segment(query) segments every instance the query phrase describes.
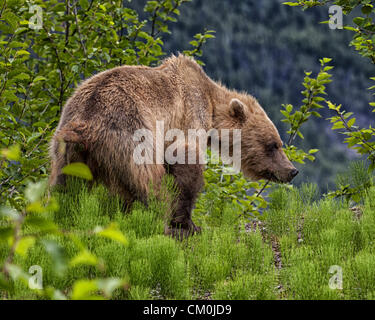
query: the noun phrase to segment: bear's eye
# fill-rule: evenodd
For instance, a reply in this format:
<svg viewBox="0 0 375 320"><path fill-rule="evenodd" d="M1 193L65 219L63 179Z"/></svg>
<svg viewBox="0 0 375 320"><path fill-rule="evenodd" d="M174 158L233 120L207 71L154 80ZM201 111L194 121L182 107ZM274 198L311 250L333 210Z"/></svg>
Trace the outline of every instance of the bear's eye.
<svg viewBox="0 0 375 320"><path fill-rule="evenodd" d="M271 144L270 147L271 150L277 150L279 148L277 143L275 142Z"/></svg>
<svg viewBox="0 0 375 320"><path fill-rule="evenodd" d="M275 151L279 148L278 144L275 142L272 143L267 145L266 147L266 151L270 153L271 153Z"/></svg>

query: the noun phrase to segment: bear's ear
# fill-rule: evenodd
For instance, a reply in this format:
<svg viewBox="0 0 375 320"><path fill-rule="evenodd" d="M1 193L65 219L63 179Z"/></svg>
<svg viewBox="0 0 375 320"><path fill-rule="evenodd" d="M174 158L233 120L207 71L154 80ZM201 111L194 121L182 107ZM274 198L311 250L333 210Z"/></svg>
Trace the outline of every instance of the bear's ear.
<svg viewBox="0 0 375 320"><path fill-rule="evenodd" d="M231 100L230 105L230 111L229 109L230 116L242 123L246 121L247 117L246 108L246 106L238 99L235 98Z"/></svg>

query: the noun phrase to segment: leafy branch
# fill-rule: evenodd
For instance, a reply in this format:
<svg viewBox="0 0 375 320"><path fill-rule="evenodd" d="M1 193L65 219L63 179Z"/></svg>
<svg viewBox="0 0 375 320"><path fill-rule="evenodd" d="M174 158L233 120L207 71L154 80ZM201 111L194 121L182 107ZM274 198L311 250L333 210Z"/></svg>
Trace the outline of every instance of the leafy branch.
<svg viewBox="0 0 375 320"><path fill-rule="evenodd" d="M344 132L340 132L348 137L344 141L348 146L348 147L356 150L359 154L364 155L366 154L368 159L370 162L370 170L375 170L375 128L372 128L371 125L367 128L360 129L359 127L355 126L356 118L352 117L353 113L351 112L346 112L345 110L341 110L341 105L336 106L336 105L329 101L327 101L328 107L336 113L336 116L330 117L329 119L332 124L332 130L344 129Z"/></svg>
<svg viewBox="0 0 375 320"><path fill-rule="evenodd" d="M305 123L313 116L320 118L321 116L318 110L324 108L320 103L325 100L322 96L326 94L326 84L330 83L332 75L328 73L333 67L325 65L332 60L329 58L319 59L321 66L320 70L315 79L310 77L313 72L305 72L305 76L303 84L305 90L301 92L305 98L303 99L301 107L293 112L294 107L290 104L282 105L283 108L280 112L286 117L282 121L289 124L289 128L287 132L289 137L284 150L290 161L294 161L303 164L305 159L312 161L316 160L313 154L318 153L318 149L312 149L307 152L297 148L293 143L297 137L297 136L304 140L304 137L301 132L301 126ZM271 181L266 181L260 190L258 191L257 196L259 197L269 185Z"/></svg>
<svg viewBox="0 0 375 320"><path fill-rule="evenodd" d="M194 36L194 40L190 41L190 45L193 46L193 50L187 50L183 51L184 54L188 56L194 57L197 62L202 65L204 65L204 63L198 59L202 56L202 46L208 41L206 40L214 38L216 37L212 34L216 32L212 30L205 30L203 34L199 33Z"/></svg>

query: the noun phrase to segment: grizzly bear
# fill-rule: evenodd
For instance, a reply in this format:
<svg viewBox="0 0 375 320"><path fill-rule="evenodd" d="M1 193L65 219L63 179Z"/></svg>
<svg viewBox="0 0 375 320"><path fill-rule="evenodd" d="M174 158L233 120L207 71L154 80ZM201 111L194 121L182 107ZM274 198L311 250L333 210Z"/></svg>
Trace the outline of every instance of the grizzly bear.
<svg viewBox="0 0 375 320"><path fill-rule="evenodd" d="M106 185L111 192L120 195L127 204L137 200L146 203L150 190L150 185L159 186L164 175L168 173L174 177L178 193L178 197L170 219L170 223L166 228L166 233L177 237L190 235L201 230L192 222L191 214L198 195L203 185L203 175L204 165L200 163L172 164L156 162L139 164L134 159L134 152L138 144L134 139L134 134L141 129L147 129L156 135L156 121L163 121L165 130L176 128L185 132L191 129L241 129L241 169L245 176L254 179L266 179L277 182L289 182L299 173L288 159L282 149L282 143L277 129L254 97L246 93L230 90L209 78L198 63L191 58L181 54L165 59L159 67L131 66L121 66L97 74L82 83L64 106L59 124L51 142L50 155L52 159L51 185L64 184L65 178L61 169L71 162L83 162L91 169L94 179ZM156 145L150 144L151 152L155 151Z"/></svg>

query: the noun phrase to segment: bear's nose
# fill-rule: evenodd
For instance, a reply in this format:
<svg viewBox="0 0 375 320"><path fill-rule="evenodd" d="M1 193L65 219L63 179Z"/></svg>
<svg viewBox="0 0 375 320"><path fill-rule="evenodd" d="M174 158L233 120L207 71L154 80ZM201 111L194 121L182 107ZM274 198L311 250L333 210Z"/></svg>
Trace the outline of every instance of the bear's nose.
<svg viewBox="0 0 375 320"><path fill-rule="evenodd" d="M289 174L291 180L300 172L296 169L292 169Z"/></svg>

